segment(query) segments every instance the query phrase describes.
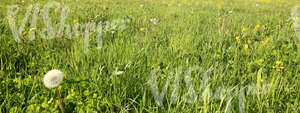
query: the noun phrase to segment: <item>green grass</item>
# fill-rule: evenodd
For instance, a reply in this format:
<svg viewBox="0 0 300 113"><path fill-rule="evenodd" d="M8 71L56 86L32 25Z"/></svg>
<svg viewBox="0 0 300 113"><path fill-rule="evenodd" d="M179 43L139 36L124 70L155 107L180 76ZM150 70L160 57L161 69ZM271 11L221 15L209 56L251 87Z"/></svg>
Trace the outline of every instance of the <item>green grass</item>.
<svg viewBox="0 0 300 113"><path fill-rule="evenodd" d="M42 80L46 72L52 69L61 69L65 75L65 79L59 88L67 112L162 112L183 112L187 113L198 112L227 112L227 98L210 100L206 98L202 101L198 101L190 104L185 102L182 98L188 91L183 75L179 79L179 98L175 104L171 104L171 98L175 77L179 71L175 70L163 101L163 106L158 106L151 92L149 73L154 69L161 69L163 74L157 80L160 91L165 84L172 68L182 67L182 72L193 66L201 66L203 71L199 76L195 71L191 74L193 88L198 96L202 94L202 83L203 73L210 69L212 73L208 81L208 86L214 91L218 88L227 89L233 87L239 87L272 84L264 94L256 93L245 96L245 107L244 112L276 113L280 112L293 113L299 112L300 60L300 40L296 37L293 27L293 22L290 18L291 10L295 5L300 4L297 0L211 0L204 1L200 0L165 0L161 1L151 0L88 0L63 0L63 6L69 6L71 10L66 19L66 24L73 26L75 20L82 24L90 22L111 21L118 19L129 19L125 29L121 31L103 33L103 45L100 52L97 46L97 34L91 34L89 41L89 47L87 52L84 51L84 35L67 37L69 36L47 40L36 34L36 40L28 40L30 24L25 25L23 42L19 43L15 41L10 28L6 10L7 5L19 5L21 11L17 13L17 22L19 26L30 4L40 4L41 9L51 0L27 0L23 3L19 0L0 0L0 107L0 113L14 112L60 112L55 90L49 90L43 84ZM231 112L239 112L239 96L232 96L230 106ZM59 23L60 11L51 13L52 23ZM41 31L46 27L40 15L36 30ZM150 22L150 18L157 18L160 22L156 25ZM116 69L125 72L120 75L112 74ZM260 27L256 32L255 28L259 23ZM240 36L240 40L235 39Z"/></svg>

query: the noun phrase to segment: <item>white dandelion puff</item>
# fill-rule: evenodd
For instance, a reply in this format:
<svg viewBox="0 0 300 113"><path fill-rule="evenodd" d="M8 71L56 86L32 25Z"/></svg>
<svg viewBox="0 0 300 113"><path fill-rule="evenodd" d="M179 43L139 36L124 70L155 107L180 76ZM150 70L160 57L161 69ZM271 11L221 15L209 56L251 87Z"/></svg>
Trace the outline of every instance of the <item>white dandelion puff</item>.
<svg viewBox="0 0 300 113"><path fill-rule="evenodd" d="M51 88L55 88L57 87L62 83L63 79L63 73L59 70L50 70L49 73L48 71L44 77L43 81L45 86L50 89Z"/></svg>

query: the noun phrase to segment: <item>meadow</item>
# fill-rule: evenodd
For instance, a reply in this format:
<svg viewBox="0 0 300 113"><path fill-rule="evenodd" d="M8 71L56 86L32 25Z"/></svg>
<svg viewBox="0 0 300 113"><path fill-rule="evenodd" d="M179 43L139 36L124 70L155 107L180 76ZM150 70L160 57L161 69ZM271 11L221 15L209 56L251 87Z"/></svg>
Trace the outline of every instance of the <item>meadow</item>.
<svg viewBox="0 0 300 113"><path fill-rule="evenodd" d="M300 37L297 37L294 26L295 22L300 23L300 9L296 10L299 14L298 18L291 16L293 7L300 4L299 0L58 0L54 1L50 0L0 0L0 113L21 113L25 112L36 113L61 113L55 90L46 88L43 83L43 77L49 70L58 69L64 73L63 83L58 87L66 113L126 112L187 113L220 113L224 112L241 113L299 113L300 107ZM51 30L47 22L51 23L53 33ZM66 26L60 27L62 20ZM10 10L18 8L18 12ZM51 7L49 3L56 4Z"/></svg>

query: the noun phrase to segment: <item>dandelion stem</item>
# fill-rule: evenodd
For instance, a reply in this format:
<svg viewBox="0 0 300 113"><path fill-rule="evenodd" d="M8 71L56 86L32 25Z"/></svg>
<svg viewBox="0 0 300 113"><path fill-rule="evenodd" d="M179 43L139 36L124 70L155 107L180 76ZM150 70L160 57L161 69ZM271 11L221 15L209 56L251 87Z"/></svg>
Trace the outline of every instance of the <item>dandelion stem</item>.
<svg viewBox="0 0 300 113"><path fill-rule="evenodd" d="M62 98L61 100L59 89L58 91L58 87L56 87L57 96L59 101L61 111L63 112L61 113L65 113L65 109L63 107Z"/></svg>

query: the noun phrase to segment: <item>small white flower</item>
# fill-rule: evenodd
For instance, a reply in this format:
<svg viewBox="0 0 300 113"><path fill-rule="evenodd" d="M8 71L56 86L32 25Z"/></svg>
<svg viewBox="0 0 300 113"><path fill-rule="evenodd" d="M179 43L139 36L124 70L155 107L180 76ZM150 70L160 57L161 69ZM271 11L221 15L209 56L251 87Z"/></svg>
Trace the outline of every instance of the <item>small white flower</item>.
<svg viewBox="0 0 300 113"><path fill-rule="evenodd" d="M124 73L124 71L119 71L117 67L113 73L113 75L120 75Z"/></svg>
<svg viewBox="0 0 300 113"><path fill-rule="evenodd" d="M150 20L153 24L157 25L158 23L158 19L154 18L151 18Z"/></svg>
<svg viewBox="0 0 300 113"><path fill-rule="evenodd" d="M112 74L116 75L120 75L124 73L123 71L116 71Z"/></svg>
<svg viewBox="0 0 300 113"><path fill-rule="evenodd" d="M145 6L142 4L139 6L142 8Z"/></svg>
<svg viewBox="0 0 300 113"><path fill-rule="evenodd" d="M256 7L260 6L258 5L260 4L256 4Z"/></svg>
<svg viewBox="0 0 300 113"><path fill-rule="evenodd" d="M232 14L233 11L230 11L227 13Z"/></svg>
<svg viewBox="0 0 300 113"><path fill-rule="evenodd" d="M44 85L48 88L55 88L57 87L62 83L63 79L63 73L59 70L50 70L49 73L48 71L44 77L43 81Z"/></svg>

